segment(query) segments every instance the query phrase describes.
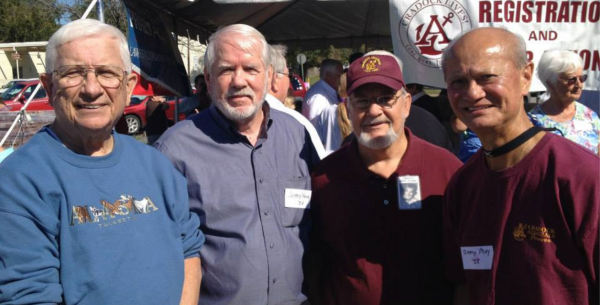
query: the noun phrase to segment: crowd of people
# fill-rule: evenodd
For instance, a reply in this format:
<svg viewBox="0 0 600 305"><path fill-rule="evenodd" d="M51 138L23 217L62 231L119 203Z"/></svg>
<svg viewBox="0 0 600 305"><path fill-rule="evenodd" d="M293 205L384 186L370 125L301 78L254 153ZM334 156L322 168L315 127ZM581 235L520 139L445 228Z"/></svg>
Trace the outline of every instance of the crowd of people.
<svg viewBox="0 0 600 305"><path fill-rule="evenodd" d="M442 70L447 89L440 99L428 100L419 84L405 84L401 61L392 53L379 49L354 57L345 71L339 61L328 59L321 64L321 80L308 91L301 113L284 105L290 87L284 47L268 44L264 36L252 26L237 24L221 28L208 39L204 75L196 79L198 92L189 102L189 118L171 126L159 126L148 145L113 131L136 85L125 36L112 26L90 19L66 23L49 38L46 55L46 72L40 76L57 118L0 163L0 304L345 304L589 305L598 303L600 194L597 116L576 101L584 85L581 62L562 53L544 55L537 71L550 92L549 100L528 114L523 103L534 75L534 64L527 61L524 39L501 28L477 28L455 38L443 53ZM456 156L451 133L469 130L480 144L464 164ZM164 107L164 98L154 97L149 116Z"/></svg>

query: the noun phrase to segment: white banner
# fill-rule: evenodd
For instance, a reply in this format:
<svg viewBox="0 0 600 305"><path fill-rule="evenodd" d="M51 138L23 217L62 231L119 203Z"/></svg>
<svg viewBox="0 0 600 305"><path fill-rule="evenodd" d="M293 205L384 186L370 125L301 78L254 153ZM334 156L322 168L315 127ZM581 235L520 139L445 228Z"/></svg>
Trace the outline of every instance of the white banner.
<svg viewBox="0 0 600 305"><path fill-rule="evenodd" d="M390 21L394 52L404 62L404 75L406 83L418 83L435 87L446 88L440 66L442 53L451 41L463 32L474 28L492 26L505 28L522 36L527 44L527 56L536 66L544 51L550 49L566 49L574 51L581 56L584 62L584 73L589 76L585 84L585 89L600 90L600 0L558 1L508 0L489 1L485 0L390 0ZM545 88L537 78L537 66L535 77L530 91L545 91Z"/></svg>

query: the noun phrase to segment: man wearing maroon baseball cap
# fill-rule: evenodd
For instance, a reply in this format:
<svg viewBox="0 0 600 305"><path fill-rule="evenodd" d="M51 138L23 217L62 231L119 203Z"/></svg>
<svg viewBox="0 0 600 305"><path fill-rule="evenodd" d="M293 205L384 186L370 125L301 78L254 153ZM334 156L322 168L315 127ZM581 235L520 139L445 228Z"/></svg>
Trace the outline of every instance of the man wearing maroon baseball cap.
<svg viewBox="0 0 600 305"><path fill-rule="evenodd" d="M309 292L312 304L450 304L452 297L452 287L444 280L441 247L442 230L441 205L446 183L462 163L445 149L432 145L417 137L404 125L411 106L411 97L404 87L401 62L391 53L384 51L373 51L354 61L349 68L347 77L349 98L348 113L356 138L350 143L329 156L320 163L313 174L313 192L311 204L314 219L309 258Z"/></svg>

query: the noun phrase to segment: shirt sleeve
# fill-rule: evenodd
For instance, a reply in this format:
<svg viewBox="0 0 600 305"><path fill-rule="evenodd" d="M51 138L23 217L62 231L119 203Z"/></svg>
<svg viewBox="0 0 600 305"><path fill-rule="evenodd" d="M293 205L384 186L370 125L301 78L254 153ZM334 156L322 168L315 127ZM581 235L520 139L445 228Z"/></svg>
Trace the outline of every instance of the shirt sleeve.
<svg viewBox="0 0 600 305"><path fill-rule="evenodd" d="M58 213L54 211L52 202L46 202L39 197L36 187L32 185L26 176L4 168L0 173L0 304L56 304L62 302L62 286L60 282L59 270L60 266L58 242Z"/></svg>
<svg viewBox="0 0 600 305"><path fill-rule="evenodd" d="M318 116L321 112L325 110L330 104L326 97L323 95L318 93L312 96L311 96L307 103L309 107L308 119L311 120Z"/></svg>
<svg viewBox="0 0 600 305"><path fill-rule="evenodd" d="M187 183L184 177L177 172L175 174L177 180L175 185L176 189L176 195L177 201L175 205L175 210L177 214L177 219L181 232L181 236L184 253L184 258L199 256L199 251L205 240L205 236L200 229L200 221L196 213L191 213L189 207L189 199L187 189Z"/></svg>

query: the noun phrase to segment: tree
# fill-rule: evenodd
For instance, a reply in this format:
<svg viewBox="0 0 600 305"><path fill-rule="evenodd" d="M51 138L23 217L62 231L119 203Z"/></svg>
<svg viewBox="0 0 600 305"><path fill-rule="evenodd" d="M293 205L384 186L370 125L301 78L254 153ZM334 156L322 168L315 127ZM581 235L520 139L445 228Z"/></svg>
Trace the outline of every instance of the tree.
<svg viewBox="0 0 600 305"><path fill-rule="evenodd" d="M114 26L120 29L124 33L126 33L127 23L125 9L121 0L102 0L103 7L104 21L106 23ZM75 20L81 18L81 17L91 2L91 0L74 0L71 5L67 6L65 4L64 9L65 13L70 20ZM98 19L97 3L88 16L90 18Z"/></svg>
<svg viewBox="0 0 600 305"><path fill-rule="evenodd" d="M2 0L2 5L0 5L0 42L46 41L52 33L58 29L58 20L61 15L60 6L53 0Z"/></svg>

